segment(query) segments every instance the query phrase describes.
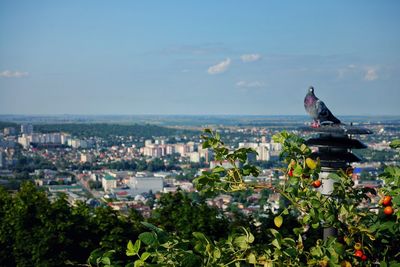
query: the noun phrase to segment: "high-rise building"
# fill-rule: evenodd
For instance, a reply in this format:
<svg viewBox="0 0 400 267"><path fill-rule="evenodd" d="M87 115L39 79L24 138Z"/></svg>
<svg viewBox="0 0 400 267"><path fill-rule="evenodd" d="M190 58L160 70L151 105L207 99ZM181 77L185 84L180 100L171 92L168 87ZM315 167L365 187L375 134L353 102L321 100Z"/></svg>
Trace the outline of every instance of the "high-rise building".
<svg viewBox="0 0 400 267"><path fill-rule="evenodd" d="M30 139L27 135L23 134L22 136L18 138L18 143L22 145L24 149L25 149L29 148L30 144Z"/></svg>
<svg viewBox="0 0 400 267"><path fill-rule="evenodd" d="M1 150L0 151L0 169L2 169L6 167L6 157L5 153Z"/></svg>
<svg viewBox="0 0 400 267"><path fill-rule="evenodd" d="M21 134L28 134L28 135L33 133L33 125L31 124L22 124L21 127Z"/></svg>
<svg viewBox="0 0 400 267"><path fill-rule="evenodd" d="M270 152L271 148L271 144L269 143L239 143L239 148L245 147L248 148L254 148L257 153L257 155L251 155L249 154L253 160L268 161L270 160L270 156L271 156Z"/></svg>
<svg viewBox="0 0 400 267"><path fill-rule="evenodd" d="M72 139L71 138L71 135L66 133L61 133L61 144L68 144L68 140Z"/></svg>
<svg viewBox="0 0 400 267"><path fill-rule="evenodd" d="M5 136L12 136L16 134L16 129L13 127L6 127L6 129L5 127L3 131L4 135Z"/></svg>

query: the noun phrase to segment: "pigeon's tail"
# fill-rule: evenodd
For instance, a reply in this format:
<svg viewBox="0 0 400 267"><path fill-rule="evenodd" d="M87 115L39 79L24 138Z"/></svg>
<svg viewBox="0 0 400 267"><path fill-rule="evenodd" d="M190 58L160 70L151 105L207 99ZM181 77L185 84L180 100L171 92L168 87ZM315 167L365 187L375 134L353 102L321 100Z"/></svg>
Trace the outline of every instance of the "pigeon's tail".
<svg viewBox="0 0 400 267"><path fill-rule="evenodd" d="M320 118L320 124L323 125L337 125L342 124L340 120L333 115L333 114L329 112L329 115L323 118Z"/></svg>
<svg viewBox="0 0 400 267"><path fill-rule="evenodd" d="M335 124L341 124L341 121L334 116L332 115L330 119L328 120L331 121Z"/></svg>

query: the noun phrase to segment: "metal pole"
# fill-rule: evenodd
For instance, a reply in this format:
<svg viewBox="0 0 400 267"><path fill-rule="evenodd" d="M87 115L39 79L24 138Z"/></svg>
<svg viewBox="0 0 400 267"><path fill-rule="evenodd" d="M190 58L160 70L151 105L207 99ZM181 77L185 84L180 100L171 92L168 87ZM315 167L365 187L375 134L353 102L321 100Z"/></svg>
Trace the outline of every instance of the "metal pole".
<svg viewBox="0 0 400 267"><path fill-rule="evenodd" d="M328 196L332 194L334 187L334 181L328 178L330 173L335 173L341 169L345 170L349 167L351 162L357 162L361 160L358 157L351 153L351 148L364 148L368 147L357 140L351 138L352 135L357 134L372 134L370 130L363 128L355 127L351 125L337 125L333 126L322 126L318 128L302 127L303 131L318 133L318 138L311 138L306 141L306 145L317 147L319 151L312 153L312 158L320 158L321 164L321 170L320 177L322 184L321 188L319 189L321 193ZM323 239L325 240L332 236L336 236L336 229L331 227L323 229Z"/></svg>

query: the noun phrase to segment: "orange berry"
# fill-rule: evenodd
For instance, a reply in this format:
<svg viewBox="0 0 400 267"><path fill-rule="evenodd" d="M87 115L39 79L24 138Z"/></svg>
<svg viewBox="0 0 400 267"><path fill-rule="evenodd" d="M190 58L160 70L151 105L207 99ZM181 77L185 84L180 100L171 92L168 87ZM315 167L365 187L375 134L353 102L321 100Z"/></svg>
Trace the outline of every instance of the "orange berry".
<svg viewBox="0 0 400 267"><path fill-rule="evenodd" d="M367 259L367 257L364 253L361 258L362 261L366 261Z"/></svg>
<svg viewBox="0 0 400 267"><path fill-rule="evenodd" d="M363 252L360 250L356 250L354 254L355 257L357 257L361 258L363 256Z"/></svg>
<svg viewBox="0 0 400 267"><path fill-rule="evenodd" d="M315 188L319 188L322 184L323 183L319 180L317 180L313 182L312 183L311 185Z"/></svg>
<svg viewBox="0 0 400 267"><path fill-rule="evenodd" d="M386 207L387 206L391 206L391 200L392 200L391 196L385 196L382 201L382 205Z"/></svg>
<svg viewBox="0 0 400 267"><path fill-rule="evenodd" d="M389 216L393 214L393 208L390 206L388 206L384 208L384 213Z"/></svg>

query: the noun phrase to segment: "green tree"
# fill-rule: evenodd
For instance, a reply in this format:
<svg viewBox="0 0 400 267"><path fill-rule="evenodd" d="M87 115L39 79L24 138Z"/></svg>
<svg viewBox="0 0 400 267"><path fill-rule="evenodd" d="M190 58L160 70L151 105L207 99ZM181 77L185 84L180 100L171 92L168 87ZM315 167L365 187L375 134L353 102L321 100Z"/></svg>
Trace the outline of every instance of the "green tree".
<svg viewBox="0 0 400 267"><path fill-rule="evenodd" d="M171 233L175 233L185 238L191 239L193 231L197 231L202 232L215 239L226 237L229 232L229 222L218 209L208 206L204 201L199 203L192 200L186 193L180 192L174 194L163 194L159 202L159 207L154 211L152 216L148 221L158 226Z"/></svg>
<svg viewBox="0 0 400 267"><path fill-rule="evenodd" d="M96 251L101 254L113 248L118 249L112 258L115 263L128 261L124 249L128 240L137 238L143 227L140 223L143 219L140 215L133 211L124 216L108 207L101 207L93 209L81 202L76 206L70 206L64 194L51 203L45 191L39 190L31 183L23 183L18 193L12 195L0 187L0 266L63 266L69 263L75 265L85 263L92 251Z"/></svg>

